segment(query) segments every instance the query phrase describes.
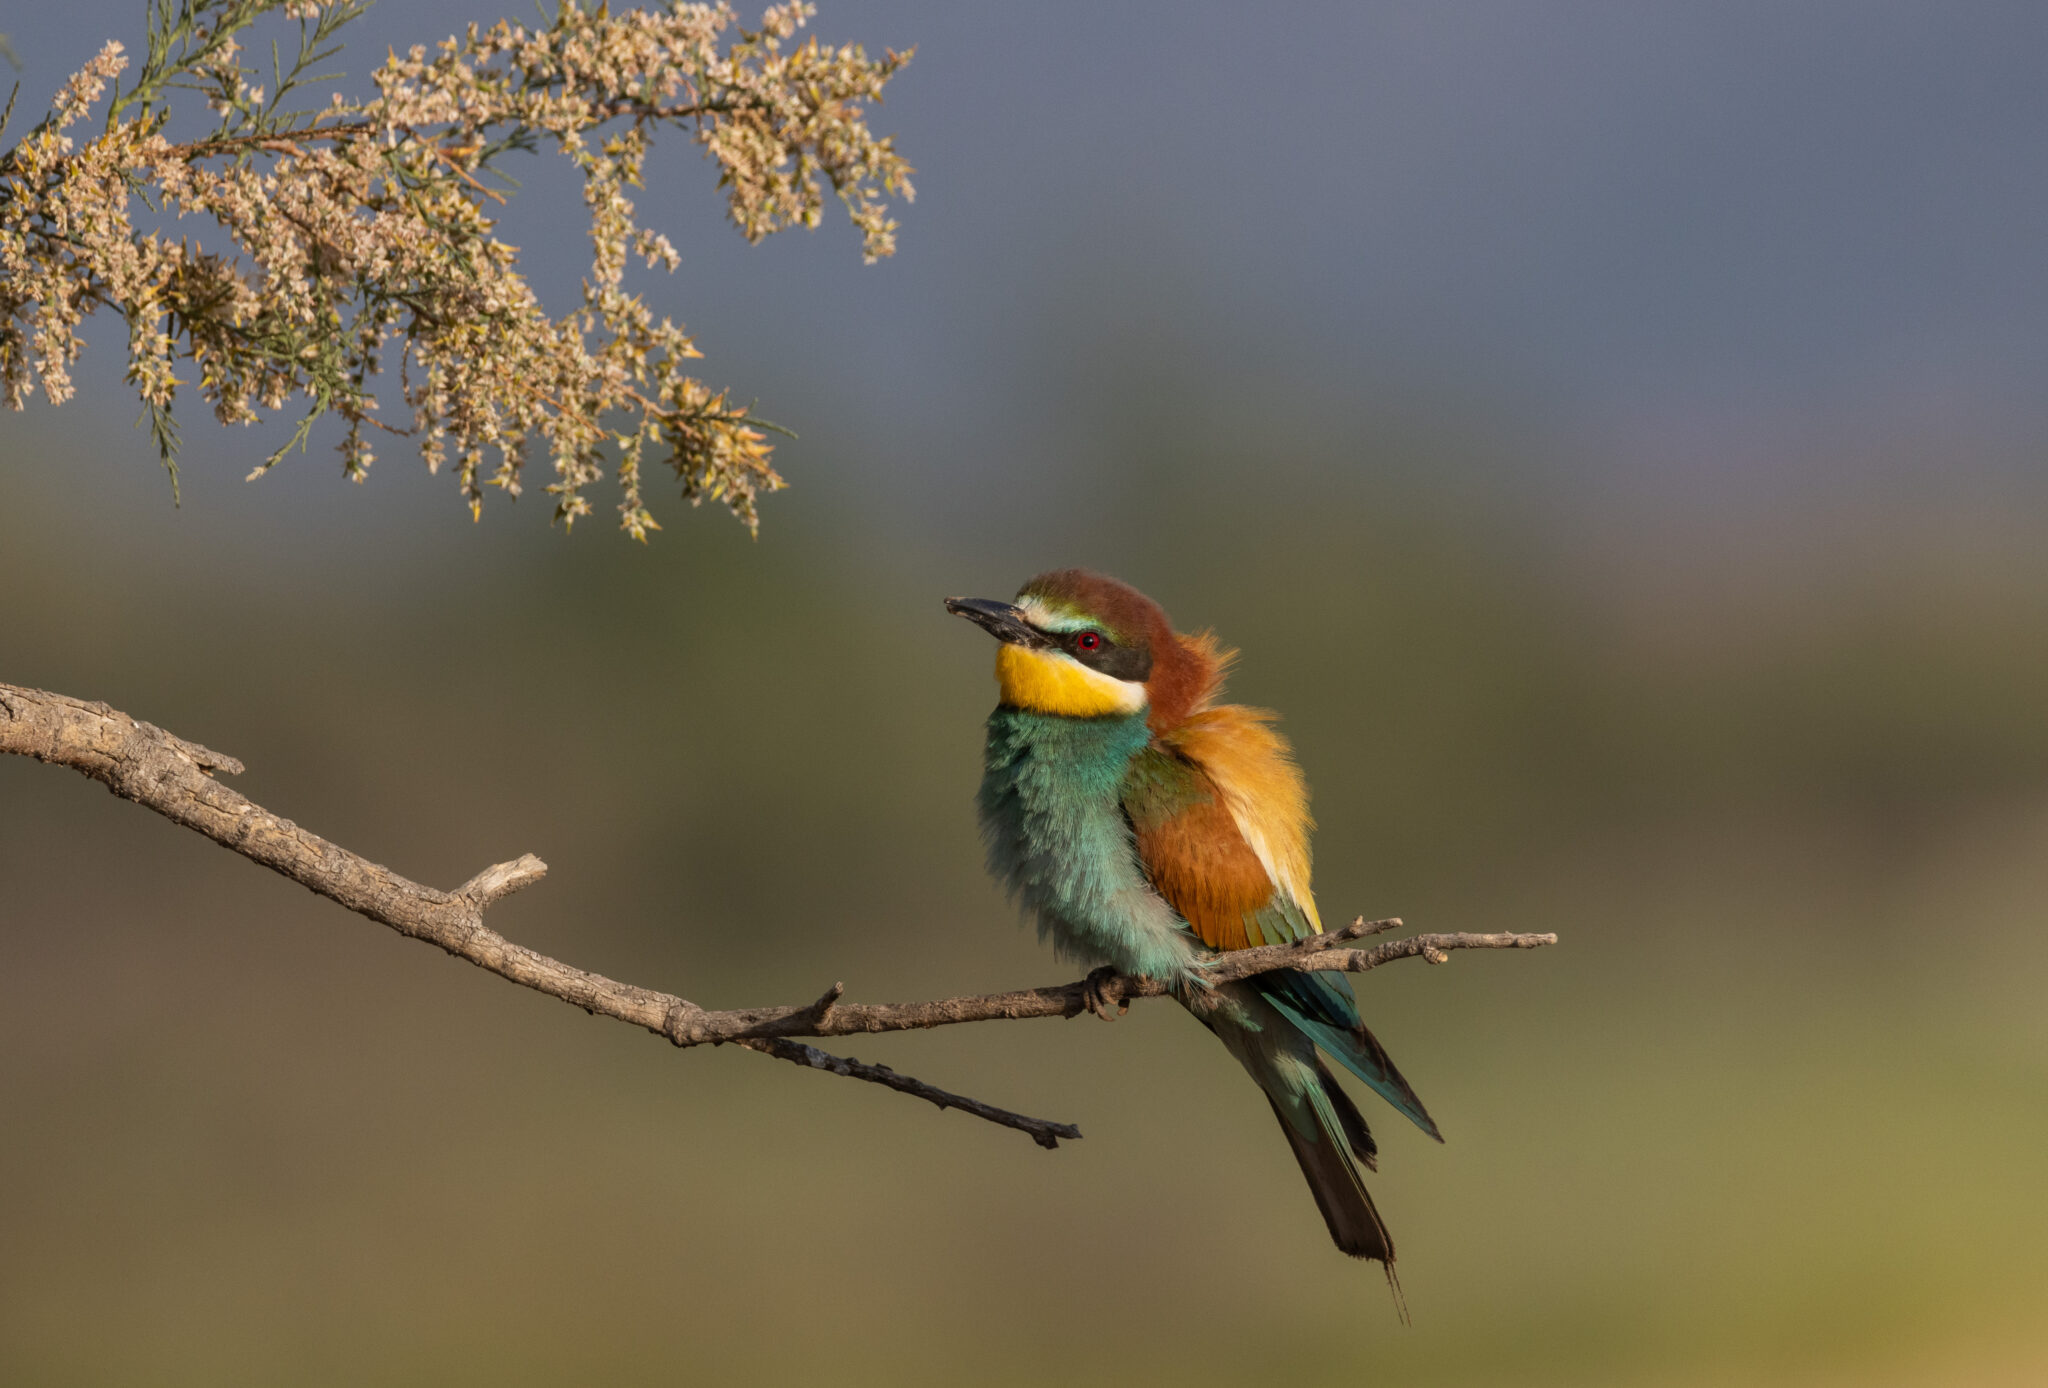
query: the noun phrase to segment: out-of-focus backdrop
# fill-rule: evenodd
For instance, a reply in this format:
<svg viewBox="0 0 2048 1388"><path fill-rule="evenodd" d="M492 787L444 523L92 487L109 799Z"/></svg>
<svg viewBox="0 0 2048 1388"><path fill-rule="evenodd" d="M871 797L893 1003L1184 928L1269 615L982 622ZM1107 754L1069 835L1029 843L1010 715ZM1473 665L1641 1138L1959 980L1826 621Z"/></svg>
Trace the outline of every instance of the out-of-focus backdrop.
<svg viewBox="0 0 2048 1388"><path fill-rule="evenodd" d="M1558 930L1556 950L1397 966L1360 981L1365 1011L1443 1123L1442 1148L1375 1108L1412 1329L1398 1324L1377 1271L1336 1256L1263 1105L1218 1047L1172 1008L861 1041L841 1049L1086 1131L1056 1154L966 1117L736 1051L678 1053L406 942L58 769L0 761L0 1379L25 1384L783 1382L2013 1385L2048 1382L2048 147L2048 9L1975 3L926 6L834 0L815 22L825 37L920 49L880 117L921 170L897 260L864 270L844 226L743 246L691 150L670 147L642 204L686 253L681 273L641 284L702 338L705 373L799 430L757 542L726 517L669 504L645 549L594 522L551 532L540 495L469 521L452 488L394 446L358 488L321 449L243 483L280 434L189 424L180 510L119 382L119 325L98 324L76 403L0 417L0 678L105 701L244 759L256 801L429 884L532 850L552 873L492 917L515 939L713 1006L803 1000L840 978L857 998L906 998L1066 979L982 876L971 808L991 651L938 603L1074 562L1118 572L1244 650L1235 694L1282 710L1315 786L1324 915L1399 914L1423 929ZM140 48L142 0L4 9L31 117L106 37ZM572 183L540 161L505 222L555 303L574 291L583 237ZM482 0L384 5L354 34L344 69L498 13Z"/></svg>

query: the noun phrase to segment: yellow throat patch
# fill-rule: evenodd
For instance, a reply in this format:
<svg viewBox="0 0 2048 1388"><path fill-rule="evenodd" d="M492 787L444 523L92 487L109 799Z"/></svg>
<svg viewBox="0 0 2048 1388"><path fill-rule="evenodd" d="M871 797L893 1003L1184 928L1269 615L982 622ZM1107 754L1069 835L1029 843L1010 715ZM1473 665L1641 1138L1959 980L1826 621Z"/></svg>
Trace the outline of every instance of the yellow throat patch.
<svg viewBox="0 0 2048 1388"><path fill-rule="evenodd" d="M1088 668L1057 651L1028 649L1014 644L1003 644L997 652L997 676L1003 705L1066 717L1094 717L1134 713L1146 706L1147 696L1143 684L1119 680Z"/></svg>

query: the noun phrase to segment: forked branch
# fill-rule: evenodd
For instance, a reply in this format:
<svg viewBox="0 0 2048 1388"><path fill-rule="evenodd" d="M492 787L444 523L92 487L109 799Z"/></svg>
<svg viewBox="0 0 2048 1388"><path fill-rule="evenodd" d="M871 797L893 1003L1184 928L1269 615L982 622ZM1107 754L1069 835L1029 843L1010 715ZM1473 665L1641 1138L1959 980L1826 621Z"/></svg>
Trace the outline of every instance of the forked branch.
<svg viewBox="0 0 2048 1388"><path fill-rule="evenodd" d="M943 1090L882 1066L833 1055L795 1040L920 1029L975 1021L1077 1016L1086 1008L1090 980L1029 990L898 1004L845 1003L841 983L810 1004L710 1011L680 996L609 979L516 944L483 923L487 907L544 877L547 866L532 854L488 868L451 893L417 884L272 814L216 779L214 773L240 774L242 763L95 702L0 683L0 750L75 769L128 798L356 912L535 991L644 1028L681 1047L730 1043L806 1066L872 1082L1027 1133L1044 1148L1081 1135L1073 1125L1028 1117ZM1554 934L1423 934L1357 948L1356 941L1400 927L1400 920L1362 920L1296 943L1235 951L1208 960L1203 977L1218 984L1280 969L1364 972L1396 959L1418 957L1441 964L1457 949L1527 949L1557 942ZM1093 981L1100 999L1119 1004L1168 993L1167 985L1147 977L1117 975Z"/></svg>

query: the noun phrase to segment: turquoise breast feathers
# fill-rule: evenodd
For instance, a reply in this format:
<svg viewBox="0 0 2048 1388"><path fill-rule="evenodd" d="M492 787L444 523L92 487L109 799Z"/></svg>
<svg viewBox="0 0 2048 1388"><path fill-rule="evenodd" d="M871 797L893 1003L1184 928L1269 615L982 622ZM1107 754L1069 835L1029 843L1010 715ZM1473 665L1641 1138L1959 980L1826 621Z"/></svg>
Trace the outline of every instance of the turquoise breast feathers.
<svg viewBox="0 0 2048 1388"><path fill-rule="evenodd" d="M1152 889L1141 870L1119 798L1130 761L1150 740L1144 713L1081 719L1000 707L989 718L985 770L978 801L991 872L1035 918L1041 935L1064 955L1086 964L1109 964L1122 972L1177 979L1194 953L1193 938L1177 913Z"/></svg>

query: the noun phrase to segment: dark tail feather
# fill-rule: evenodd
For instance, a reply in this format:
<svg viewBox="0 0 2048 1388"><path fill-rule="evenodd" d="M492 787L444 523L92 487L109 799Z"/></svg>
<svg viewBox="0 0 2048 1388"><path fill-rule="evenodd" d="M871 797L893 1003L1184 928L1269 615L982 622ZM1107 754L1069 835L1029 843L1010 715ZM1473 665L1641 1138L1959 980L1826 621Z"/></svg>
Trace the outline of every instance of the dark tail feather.
<svg viewBox="0 0 2048 1388"><path fill-rule="evenodd" d="M1340 1137L1346 1136L1326 1129L1314 1141L1300 1134L1269 1096L1277 1120L1288 1141L1336 1246L1353 1257L1374 1259L1390 1266L1395 1256L1391 1239Z"/></svg>
<svg viewBox="0 0 2048 1388"><path fill-rule="evenodd" d="M1318 1077L1325 1094L1338 1118L1345 1138L1357 1160L1373 1171L1377 1170L1377 1147L1366 1121L1349 1095L1343 1090L1329 1070L1318 1057L1316 1064Z"/></svg>

